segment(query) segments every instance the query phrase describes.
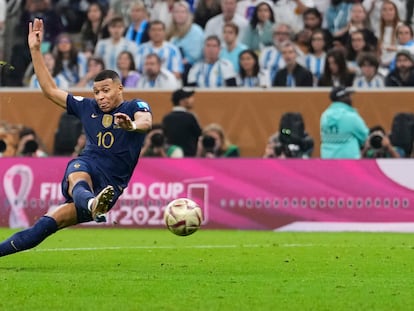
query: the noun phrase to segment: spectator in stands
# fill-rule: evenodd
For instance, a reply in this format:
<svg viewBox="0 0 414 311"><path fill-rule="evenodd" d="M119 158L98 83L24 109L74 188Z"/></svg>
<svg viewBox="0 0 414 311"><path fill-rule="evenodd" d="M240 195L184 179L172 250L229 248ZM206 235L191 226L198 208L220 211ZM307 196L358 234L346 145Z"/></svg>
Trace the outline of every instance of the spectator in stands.
<svg viewBox="0 0 414 311"><path fill-rule="evenodd" d="M273 45L268 47L264 48L260 54L260 66L264 69L268 70L270 73L272 81L275 77L278 70L284 67L285 65L280 49L281 44L286 41L290 41L294 35L289 25L285 24L276 24L273 29Z"/></svg>
<svg viewBox="0 0 414 311"><path fill-rule="evenodd" d="M396 58L396 68L387 75L385 79L385 85L388 87L414 87L414 61L413 56L410 52L405 50L397 51Z"/></svg>
<svg viewBox="0 0 414 311"><path fill-rule="evenodd" d="M335 34L342 29L347 26L349 20L351 7L352 7L352 3L351 3L346 0L331 0L331 3L326 12L324 16L325 22L327 29L332 33L330 34Z"/></svg>
<svg viewBox="0 0 414 311"><path fill-rule="evenodd" d="M54 55L50 52L48 52L43 54L43 58L47 68L51 74L56 84L60 89L67 90L69 89L69 83L68 81L61 72L57 69ZM35 88L40 89L40 87L38 79L34 73L33 73L30 79L29 86L31 88ZM31 68L30 72L33 72L33 68L34 67L30 66Z"/></svg>
<svg viewBox="0 0 414 311"><path fill-rule="evenodd" d="M256 87L267 88L271 86L270 73L266 70L260 68L258 57L256 53L252 49L247 49L239 54L239 66L240 70L237 76L237 85L241 87L245 87L252 88Z"/></svg>
<svg viewBox="0 0 414 311"><path fill-rule="evenodd" d="M246 18L236 13L237 4L237 0L221 0L221 8L223 13L213 17L206 23L205 29L205 36L206 38L210 36L215 35L220 39L220 42L223 42L223 32L222 32L224 24L231 21L236 24L239 28L239 37L243 39L248 25L248 22Z"/></svg>
<svg viewBox="0 0 414 311"><path fill-rule="evenodd" d="M240 157L240 151L238 147L230 142L229 138L226 135L222 126L216 123L212 123L203 128L202 136L199 138L197 148L197 157L212 158L219 158Z"/></svg>
<svg viewBox="0 0 414 311"><path fill-rule="evenodd" d="M229 22L224 25L223 30L223 36L224 44L222 45L219 57L222 59L226 59L232 63L233 67L238 74L239 70L239 54L243 51L247 49L247 46L239 42L238 37L238 27L234 22Z"/></svg>
<svg viewBox="0 0 414 311"><path fill-rule="evenodd" d="M377 36L379 40L380 63L382 72L385 76L389 71L389 66L395 56L395 51L392 50L392 46L396 45L397 35L396 37L397 27L403 22L401 22L396 4L392 1L388 0L384 0L381 10L381 15L379 33Z"/></svg>
<svg viewBox="0 0 414 311"><path fill-rule="evenodd" d="M164 22L165 30L168 31L172 23L172 12L175 1L176 0L157 0L159 1L155 1L150 14L150 20L153 21L160 21Z"/></svg>
<svg viewBox="0 0 414 311"><path fill-rule="evenodd" d="M369 17L371 28L374 32L375 36L378 38L380 37L381 29L381 18L383 6L384 3L390 1L388 0L363 0L362 3ZM391 0L396 5L397 11L399 16L404 18L406 16L405 11L405 6L404 4L405 0ZM412 2L410 0L406 2Z"/></svg>
<svg viewBox="0 0 414 311"><path fill-rule="evenodd" d="M207 37L204 44L204 59L193 65L189 72L188 79L188 86L194 86L206 88L231 87L236 86L236 73L231 62L225 59L221 59L219 56L220 52L220 40L217 36L213 36Z"/></svg>
<svg viewBox="0 0 414 311"><path fill-rule="evenodd" d="M142 156L145 157L180 158L184 158L184 153L182 148L177 145L172 145L168 144L162 128L162 124L153 124L151 131L147 133L141 152Z"/></svg>
<svg viewBox="0 0 414 311"><path fill-rule="evenodd" d="M166 89L173 90L179 88L179 83L174 74L170 71L162 66L161 60L159 56L155 53L151 53L146 56L144 64L143 72L138 82L138 88L143 89L149 89L153 88Z"/></svg>
<svg viewBox="0 0 414 311"><path fill-rule="evenodd" d="M340 37L342 41L347 45L351 39L350 37L353 32L358 31L362 32L365 38L366 44L370 46L373 51L377 46L378 40L371 28L367 14L364 7L361 3L353 3L350 14L350 19L346 26L335 33L333 37Z"/></svg>
<svg viewBox="0 0 414 311"><path fill-rule="evenodd" d="M324 37L326 42L326 49L328 50L332 47L332 43L333 37L330 31L322 26L323 20L323 15L317 8L313 7L306 10L303 14L303 20L305 33L307 34L309 38L308 39L310 42L310 38L313 33L320 30L324 33ZM317 4L316 0L314 4ZM331 0L326 0L329 1Z"/></svg>
<svg viewBox="0 0 414 311"><path fill-rule="evenodd" d="M205 26L208 20L213 17L222 13L221 7L220 0L199 0L198 2L197 0L197 5L194 12L194 23L198 24L202 29L205 29Z"/></svg>
<svg viewBox="0 0 414 311"><path fill-rule="evenodd" d="M185 89L179 89L173 92L171 98L173 105L172 111L165 115L162 120L162 128L167 139L167 143L180 146L183 149L185 157L194 157L196 154L198 140L202 131L199 123L196 117L192 112L195 102L194 91L189 89L183 88Z"/></svg>
<svg viewBox="0 0 414 311"><path fill-rule="evenodd" d="M129 52L128 51L124 51L119 54L117 62L117 69L119 73L122 83L122 85L126 88L135 88L138 86L138 82L140 78L140 76L139 72L135 70L136 67L133 55Z"/></svg>
<svg viewBox="0 0 414 311"><path fill-rule="evenodd" d="M366 37L366 33L361 30L356 30L350 34L350 41L348 42L346 59L347 57L347 66L350 71L358 74L360 73L360 69L357 63L357 59L360 54L366 52L375 52L372 46L367 43Z"/></svg>
<svg viewBox="0 0 414 311"><path fill-rule="evenodd" d="M168 70L173 73L179 81L184 70L181 54L178 48L173 44L167 41L166 40L166 30L165 25L162 21L158 20L154 20L150 22L149 29L149 33L150 41L142 44L138 47L137 58L137 71L142 72L143 70L144 62L148 54L154 53L158 55L161 61L162 67Z"/></svg>
<svg viewBox="0 0 414 311"><path fill-rule="evenodd" d="M86 73L87 69L87 57L83 53L78 51L73 42L69 34L65 33L61 33L57 38L56 46L53 51L56 61L56 69L63 74L63 75L69 82L69 86L75 86Z"/></svg>
<svg viewBox="0 0 414 311"><path fill-rule="evenodd" d="M352 107L352 95L353 91L340 85L340 87L333 87L330 93L331 105L322 113L320 121L321 145L321 158L328 159L357 159L361 158L361 149L368 137L369 130L364 121L355 108Z"/></svg>
<svg viewBox="0 0 414 311"><path fill-rule="evenodd" d="M249 47L247 48L254 50L257 54L265 47L271 46L273 43L273 28L275 21L273 10L270 4L265 1L261 1L255 7L251 18L249 24L246 29L245 34L241 41Z"/></svg>
<svg viewBox="0 0 414 311"><path fill-rule="evenodd" d="M326 58L327 44L324 30L319 29L314 31L311 36L311 39L309 47L309 53L304 56L304 62L305 66L313 75L313 85L316 86L324 71L324 67L326 62Z"/></svg>
<svg viewBox="0 0 414 311"><path fill-rule="evenodd" d="M288 24L292 29L295 34L304 28L303 14L306 10L315 6L314 0L278 0L274 5L275 19L277 23L281 23Z"/></svg>
<svg viewBox="0 0 414 311"><path fill-rule="evenodd" d="M88 59L87 66L87 71L86 73L80 80L76 85L76 87L85 87L90 88L92 89L95 77L101 71L105 69L105 65L102 59L101 58L92 56Z"/></svg>
<svg viewBox="0 0 414 311"><path fill-rule="evenodd" d="M102 58L105 64L105 68L116 71L117 67L117 59L119 54L124 51L129 51L133 55L137 55L137 47L136 43L124 37L123 36L125 29L124 19L120 16L115 16L108 22L108 28L110 36L109 38L98 40L95 50L95 56Z"/></svg>
<svg viewBox="0 0 414 311"><path fill-rule="evenodd" d="M414 37L413 30L410 25L404 24L400 24L397 28L397 45L388 47L390 51L394 51L395 53L400 50L405 50L409 51L413 56L414 54ZM389 69L391 70L395 69L395 61L396 63L395 56L391 63Z"/></svg>
<svg viewBox="0 0 414 311"><path fill-rule="evenodd" d="M378 72L379 65L379 61L375 54L371 52L365 52L360 54L357 60L358 65L360 69L360 74L354 79L353 86L355 88L384 88L384 77L380 74Z"/></svg>
<svg viewBox="0 0 414 311"><path fill-rule="evenodd" d="M35 17L42 16L45 31L44 34L44 38L41 47L41 52L46 52L51 50L55 42L57 37L64 29L60 18L53 9L50 0L29 0L24 3L24 10L20 17L20 23L16 27L16 32L12 34L15 41L16 37L20 37L21 41L17 39L17 43L13 43L10 60L11 65L16 69L9 73L8 86L23 86L23 76L25 71L31 62L31 58L26 40L28 32L27 31L27 26Z"/></svg>
<svg viewBox="0 0 414 311"><path fill-rule="evenodd" d="M178 48L181 54L184 68L182 79L184 85L186 85L188 73L194 63L202 59L202 54L204 39L204 30L197 24L193 23L190 8L186 1L180 0L175 3L173 9L173 19L171 27L167 37L170 41L173 44Z"/></svg>
<svg viewBox="0 0 414 311"><path fill-rule="evenodd" d="M281 48L282 56L286 65L286 66L278 71L272 84L273 86L286 87L309 87L313 86L313 76L311 72L302 66L297 62L297 52L293 43L289 42L284 42Z"/></svg>
<svg viewBox="0 0 414 311"><path fill-rule="evenodd" d="M31 128L24 127L24 128L20 130L19 136L19 140L16 151L16 156L39 157L46 157L47 154L42 147L41 141L36 134L36 132Z"/></svg>
<svg viewBox="0 0 414 311"><path fill-rule="evenodd" d="M129 10L130 23L126 30L125 38L130 40L134 42L139 46L141 44L149 41L149 36L148 31L149 33L148 13L144 3L140 0L135 0L130 3Z"/></svg>
<svg viewBox="0 0 414 311"><path fill-rule="evenodd" d="M101 5L97 2L94 2L89 5L87 13L87 17L82 27L80 32L81 38L82 51L87 52L93 55L98 40L109 37L108 28L105 22L106 13Z"/></svg>
<svg viewBox="0 0 414 311"><path fill-rule="evenodd" d="M318 86L352 86L355 74L350 72L347 67L345 57L342 51L333 49L335 50L331 50L327 53L325 66L324 68L324 72L318 83Z"/></svg>
<svg viewBox="0 0 414 311"><path fill-rule="evenodd" d="M369 135L366 141L362 150L362 158L399 158L402 156L398 152L396 148L392 145L390 139L382 126L375 126L369 129Z"/></svg>

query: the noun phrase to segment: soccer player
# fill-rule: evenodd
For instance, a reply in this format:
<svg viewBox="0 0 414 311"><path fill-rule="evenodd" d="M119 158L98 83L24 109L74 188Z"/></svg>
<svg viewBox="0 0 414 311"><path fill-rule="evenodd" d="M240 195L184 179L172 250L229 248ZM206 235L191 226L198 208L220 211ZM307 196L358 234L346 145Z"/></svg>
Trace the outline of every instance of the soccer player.
<svg viewBox="0 0 414 311"><path fill-rule="evenodd" d="M82 121L87 139L87 143L82 153L68 163L62 183L62 190L66 202L53 211L40 218L32 227L15 234L0 244L0 256L4 256L35 247L50 235L63 228L85 222L94 221L99 222L106 221L105 214L113 206L127 184L137 163L146 132L152 127L152 114L148 104L140 100L124 101L122 93L123 89L119 76L114 71L104 70L96 76L93 88L94 99L71 95L65 91L58 89L45 64L40 49L44 29L42 20L36 18L29 26L28 42L35 72L42 90L45 96L59 106L67 109L68 113L77 116Z"/></svg>

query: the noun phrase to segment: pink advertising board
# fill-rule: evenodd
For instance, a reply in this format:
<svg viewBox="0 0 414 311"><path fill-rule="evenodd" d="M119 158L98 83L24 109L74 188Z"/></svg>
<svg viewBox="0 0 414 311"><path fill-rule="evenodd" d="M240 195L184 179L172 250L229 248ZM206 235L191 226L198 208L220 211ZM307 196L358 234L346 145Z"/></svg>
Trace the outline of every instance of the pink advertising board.
<svg viewBox="0 0 414 311"><path fill-rule="evenodd" d="M203 228L261 230L282 230L286 228L304 228L310 224L359 224L406 225L414 223L414 160L323 160L223 159L154 159L142 158L127 188L116 205L108 215L108 223L100 225L89 223L82 226L112 226L115 221L121 227L151 227L158 228L163 226L162 216L165 205L177 197L188 197L196 201L203 209L205 218ZM0 227L28 227L39 217L62 202L60 183L68 158L1 158L0 163Z"/></svg>

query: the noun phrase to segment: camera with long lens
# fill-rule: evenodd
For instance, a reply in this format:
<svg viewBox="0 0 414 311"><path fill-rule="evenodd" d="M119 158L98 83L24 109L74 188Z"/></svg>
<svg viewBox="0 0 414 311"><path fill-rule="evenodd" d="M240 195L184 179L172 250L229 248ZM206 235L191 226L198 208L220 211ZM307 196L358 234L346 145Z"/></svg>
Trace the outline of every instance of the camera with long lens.
<svg viewBox="0 0 414 311"><path fill-rule="evenodd" d="M163 146L165 142L165 136L161 133L154 133L151 137L151 145L156 148L159 148Z"/></svg>
<svg viewBox="0 0 414 311"><path fill-rule="evenodd" d="M37 150L39 147L38 143L34 140L28 140L25 144L22 151L22 155L25 156L30 156L34 154Z"/></svg>
<svg viewBox="0 0 414 311"><path fill-rule="evenodd" d="M305 152L309 151L313 148L314 144L313 139L309 136L305 134L302 136L298 135L294 130L287 128L281 128L279 135L279 142L275 144L274 151L275 155L279 157L283 154L289 158L297 158L302 157Z"/></svg>
<svg viewBox="0 0 414 311"><path fill-rule="evenodd" d="M214 137L208 135L204 135L202 138L202 145L206 153L214 153L216 142Z"/></svg>
<svg viewBox="0 0 414 311"><path fill-rule="evenodd" d="M2 139L0 139L0 153L2 153L6 151L7 147L7 143Z"/></svg>
<svg viewBox="0 0 414 311"><path fill-rule="evenodd" d="M369 137L369 142L370 146L374 149L378 149L382 148L382 142L384 135L383 133L379 131L376 131L372 133L371 134Z"/></svg>

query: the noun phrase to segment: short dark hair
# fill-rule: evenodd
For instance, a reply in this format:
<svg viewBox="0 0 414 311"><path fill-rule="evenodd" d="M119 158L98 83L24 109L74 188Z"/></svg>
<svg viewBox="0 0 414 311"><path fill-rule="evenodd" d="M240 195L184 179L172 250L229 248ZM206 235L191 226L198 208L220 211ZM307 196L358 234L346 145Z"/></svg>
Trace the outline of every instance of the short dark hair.
<svg viewBox="0 0 414 311"><path fill-rule="evenodd" d="M114 81L120 82L121 80L117 72L116 72L112 70L104 70L97 74L97 75L94 80L95 82L102 81L108 79L110 79Z"/></svg>
<svg viewBox="0 0 414 311"><path fill-rule="evenodd" d="M376 68L377 70L379 67L379 61L375 54L371 52L362 52L357 58L357 63L359 67L361 67L366 64L367 64Z"/></svg>

